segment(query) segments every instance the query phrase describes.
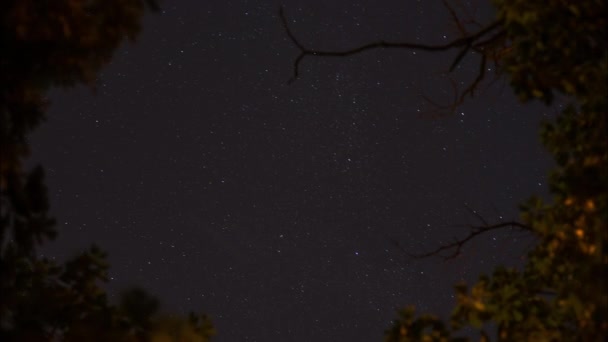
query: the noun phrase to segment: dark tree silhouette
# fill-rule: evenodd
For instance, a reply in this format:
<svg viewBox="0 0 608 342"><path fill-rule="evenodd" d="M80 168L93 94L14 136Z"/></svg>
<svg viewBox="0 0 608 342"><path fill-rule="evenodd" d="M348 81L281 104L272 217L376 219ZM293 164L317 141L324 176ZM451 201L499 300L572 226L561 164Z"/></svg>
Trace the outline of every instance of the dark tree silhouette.
<svg viewBox="0 0 608 342"><path fill-rule="evenodd" d="M478 74L452 105L458 106L466 95L472 95L485 76L485 64L492 59L500 74L508 78L514 91L523 102L538 99L549 105L557 92L570 103L553 122L545 122L541 129L542 142L555 159L557 165L550 175L550 189L554 199L547 203L536 197L521 205L521 222L488 223L479 216L482 225L473 226L467 236L428 252L416 254L403 251L413 257L441 256L448 258L458 255L462 246L477 236L496 229L515 227L534 234L538 242L529 252L523 269L499 267L489 276L483 275L470 289L464 285L456 286L457 301L449 323L430 315L416 316L412 306L402 310L384 337L386 341L469 341L467 337L459 337L464 327L478 330L480 342L492 340L486 329L496 327L495 341L603 341L608 337L608 229L608 31L607 2L594 0L562 1L493 0L497 10L497 19L472 34L467 34L454 9L445 4L463 36L447 44L433 45L378 41L345 50L318 50L307 47L295 38L282 9L280 14L286 34L300 51L294 62L294 81L299 75L299 65L304 57L344 57L379 48L417 49L432 52L459 49L450 66L452 70L471 50L481 54Z"/></svg>
<svg viewBox="0 0 608 342"><path fill-rule="evenodd" d="M108 267L104 254L98 247L93 247L63 264L59 264L38 255L37 250L41 245L56 236L55 221L49 214L49 204L42 166L37 166L29 171L24 169L23 162L29 151L27 140L28 134L44 121L47 104L46 93L52 87L67 87L79 84L92 86L98 71L111 60L112 55L126 38L134 40L140 29L141 20L146 8L158 9L154 0L33 1L25 0L2 0L0 6L0 341L144 341L158 335L170 341L206 341L214 332L206 316L193 315L188 319L171 319L155 315L157 302L139 289L129 292L120 306L110 304L101 283L106 280Z"/></svg>

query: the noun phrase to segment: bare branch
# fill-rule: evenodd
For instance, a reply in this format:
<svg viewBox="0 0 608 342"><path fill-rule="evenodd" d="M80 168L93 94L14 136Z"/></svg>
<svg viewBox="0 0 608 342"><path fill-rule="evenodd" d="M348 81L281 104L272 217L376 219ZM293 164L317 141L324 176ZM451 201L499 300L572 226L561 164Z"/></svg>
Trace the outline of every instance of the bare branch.
<svg viewBox="0 0 608 342"><path fill-rule="evenodd" d="M431 251L418 254L412 254L400 248L403 253L412 258L424 258L434 256L439 256L446 260L452 259L460 255L463 246L471 240L478 236L487 232L504 228L518 228L525 231L531 231L531 227L519 222L513 221L506 221L508 222L503 222L492 225L476 226L471 227L471 230L467 236L461 239L456 240L451 243L443 245ZM445 255L444 252L450 252Z"/></svg>
<svg viewBox="0 0 608 342"><path fill-rule="evenodd" d="M301 45L297 39L295 37L289 28L288 23L287 25L287 20L284 14L283 7L281 7L279 11L279 14L286 32L291 41L302 51L304 51L307 49L302 45Z"/></svg>
<svg viewBox="0 0 608 342"><path fill-rule="evenodd" d="M499 42L505 37L506 37L506 30L502 29L504 30L500 30L493 35L486 39L475 43L472 47L477 51L484 50L489 46L495 44Z"/></svg>
<svg viewBox="0 0 608 342"><path fill-rule="evenodd" d="M484 226L488 226L489 224L486 219L482 216L476 211L471 208L467 205L465 203L465 207L469 213L478 219Z"/></svg>
<svg viewBox="0 0 608 342"><path fill-rule="evenodd" d="M457 56L456 61L452 63L451 70L455 67L471 48L475 47L478 40L495 31L503 25L500 20L494 22L474 33L457 39L444 44L433 45L405 42L397 42L379 41L366 44L351 49L341 50L319 50L306 48L303 44L299 42L293 33L290 29L282 7L281 6L279 13L283 26L289 38L300 51L300 53L294 62L294 72L292 77L289 82L290 83L296 80L299 75L299 65L305 56L309 55L323 57L342 57L349 56L361 53L365 51L382 48L387 49L393 48L398 49L407 49L429 51L429 52L438 51L446 51L456 47L462 49Z"/></svg>
<svg viewBox="0 0 608 342"><path fill-rule="evenodd" d="M449 69L449 72L452 72L464 57L472 46L468 45L464 47L456 57L452 63Z"/></svg>
<svg viewBox="0 0 608 342"><path fill-rule="evenodd" d="M435 106L440 110L445 110L451 113L453 113L459 106L463 104L467 96L473 97L479 86L485 77L486 73L487 56L484 54L482 54L477 75L473 81L459 94L458 90L455 84L454 80L450 79L450 81L454 90L454 101L447 105L439 105L435 102L431 100L428 96L422 94L423 99ZM463 54L459 54L457 58L462 58ZM454 67L457 64L453 64Z"/></svg>
<svg viewBox="0 0 608 342"><path fill-rule="evenodd" d="M453 7L449 4L447 0L442 0L442 2L444 6L449 12L451 16L453 21L461 35L465 36L469 34L468 33L462 22L456 13L456 12Z"/></svg>
<svg viewBox="0 0 608 342"><path fill-rule="evenodd" d="M420 91L420 96L427 102L436 108L430 113L440 113L444 111L449 113L453 113L457 107L460 104L458 87L455 80L450 77L448 77L453 93L453 100L449 104L445 105L440 104L433 100L423 92L423 90ZM438 115L435 117L439 117L442 115Z"/></svg>
<svg viewBox="0 0 608 342"><path fill-rule="evenodd" d="M471 84L462 92L457 105L459 105L463 103L466 96L469 95L473 97L476 90L478 86L485 76L486 66L486 62L487 58L486 55L482 55L477 76Z"/></svg>

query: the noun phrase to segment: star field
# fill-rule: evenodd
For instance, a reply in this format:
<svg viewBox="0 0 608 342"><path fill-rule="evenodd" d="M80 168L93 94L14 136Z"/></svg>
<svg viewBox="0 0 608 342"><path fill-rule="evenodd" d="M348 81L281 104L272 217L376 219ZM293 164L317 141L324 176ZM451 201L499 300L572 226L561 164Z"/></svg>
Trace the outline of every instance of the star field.
<svg viewBox="0 0 608 342"><path fill-rule="evenodd" d="M467 233L467 224L478 223L468 206L490 221L517 218L517 205L531 195L545 193L545 175L551 163L537 139L538 122L551 113L541 106L519 106L508 85L498 82L451 113L441 113L421 95L446 104L453 98L451 84L444 74L457 52L434 54L405 50L376 50L345 58L305 58L300 65L300 79L288 85L298 51L286 36L277 13L283 5L293 31L304 44L325 49L342 49L381 39L441 43L459 37L440 1L296 1L259 3L245 0L208 3L197 1L166 2L161 13L148 15L136 44L125 44L98 78L94 94L87 88L53 91L48 120L32 137L33 160L45 166L53 210L59 224L59 238L43 252L62 260L94 242L108 252L111 265L110 293L132 285L142 286L161 299L167 312L204 311L211 316L218 331L217 341L379 341L398 307L413 304L421 311L446 315L453 301L452 285L460 280L471 281L499 263L516 264L531 239L506 229L472 241L458 258L447 262L439 258L409 260L393 243L410 252L425 252ZM452 76L464 88L477 71L476 56L468 56ZM492 13L487 8L476 11L480 22Z"/></svg>

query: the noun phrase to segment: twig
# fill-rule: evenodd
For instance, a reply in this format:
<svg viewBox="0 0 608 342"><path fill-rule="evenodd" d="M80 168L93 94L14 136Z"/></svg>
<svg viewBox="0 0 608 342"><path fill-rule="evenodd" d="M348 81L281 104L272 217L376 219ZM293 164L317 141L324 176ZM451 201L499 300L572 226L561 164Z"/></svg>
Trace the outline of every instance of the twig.
<svg viewBox="0 0 608 342"><path fill-rule="evenodd" d="M462 24L462 22L458 17L458 16L452 6L449 4L447 0L442 0L443 5L447 8L460 34L464 36L468 34L468 33L465 28Z"/></svg>
<svg viewBox="0 0 608 342"><path fill-rule="evenodd" d="M479 70L477 76L474 80L461 94L459 100L455 106L457 106L463 103L466 96L469 95L473 97L477 87L484 78L486 70L486 62L487 58L485 54L482 54L481 60L479 66Z"/></svg>
<svg viewBox="0 0 608 342"><path fill-rule="evenodd" d="M467 205L465 203L465 207L469 213L478 219L484 226L488 226L489 225L487 221L479 213L471 208Z"/></svg>

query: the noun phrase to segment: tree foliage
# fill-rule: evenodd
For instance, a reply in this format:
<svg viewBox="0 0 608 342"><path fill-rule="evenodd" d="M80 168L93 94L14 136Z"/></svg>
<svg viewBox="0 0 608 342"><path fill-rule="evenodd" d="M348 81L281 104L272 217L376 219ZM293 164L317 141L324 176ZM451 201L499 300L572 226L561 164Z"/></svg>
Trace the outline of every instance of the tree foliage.
<svg viewBox="0 0 608 342"><path fill-rule="evenodd" d="M608 16L605 0L566 1L494 0L497 10L497 20L478 32L441 46L379 42L348 51L329 52L307 49L288 33L301 52L295 64L295 77L299 61L306 56L343 56L374 48L412 48L433 51L460 49L452 67L471 51L483 56L479 74L464 93L471 94L484 75L486 61L493 61L508 79L521 101L540 100L550 105L558 93L570 103L554 121L545 123L541 130L542 141L557 163L549 179L553 198L548 202L534 197L521 206L521 225L537 237L538 243L529 253L523 269L499 267L491 275L483 275L473 286L457 285L456 304L448 323L430 315L416 316L413 308L405 308L386 333L385 341L469 341L461 332L466 328L475 328L481 341L602 341L608 336L607 252L608 240L608 112ZM47 102L44 95L53 86L93 85L96 75L126 38L133 40L140 29L141 19L146 7L155 8L154 2L141 0L67 1L6 0L0 3L0 245L0 341L65 340L70 341L206 341L215 332L206 316L192 314L188 319L158 315L158 301L139 288L124 292L118 305L111 305L101 284L106 280L108 268L104 253L96 246L61 265L37 254L38 247L56 236L55 222L49 214L49 205L42 166L24 171L23 161L28 152L27 135L43 121Z"/></svg>
<svg viewBox="0 0 608 342"><path fill-rule="evenodd" d="M608 131L607 123L608 79L608 16L606 2L593 0L576 1L554 0L549 1L495 0L499 22L506 33L505 45L499 48L507 51L498 62L502 71L510 80L513 89L523 102L538 98L550 105L558 93L570 102L554 122L545 122L541 129L541 140L557 163L550 176L551 201L546 202L534 197L521 206L521 220L537 238L538 242L529 252L523 269L499 267L490 275L483 275L473 286L458 285L456 289L457 301L449 323L428 315L416 317L412 308L405 309L386 333L385 341L469 341L459 333L466 327L478 330L481 342L491 340L489 332L496 330L494 341L603 341L608 335L608 295L606 291L608 271Z"/></svg>
<svg viewBox="0 0 608 342"><path fill-rule="evenodd" d="M82 84L92 86L100 69L109 62L115 50L127 39L134 40L140 29L141 20L146 8L157 9L156 3L151 0L110 0L70 1L4 0L0 5L0 122L0 341L207 341L215 331L205 315L191 315L188 319L166 317L157 315L158 301L137 288L124 293L120 305L111 305L101 284L107 280L108 265L105 254L95 246L62 264L39 255L39 247L56 236L55 221L49 214L49 204L42 166L37 166L28 171L24 169L23 162L29 151L27 135L44 120L47 105L46 94L51 87L66 87Z"/></svg>

